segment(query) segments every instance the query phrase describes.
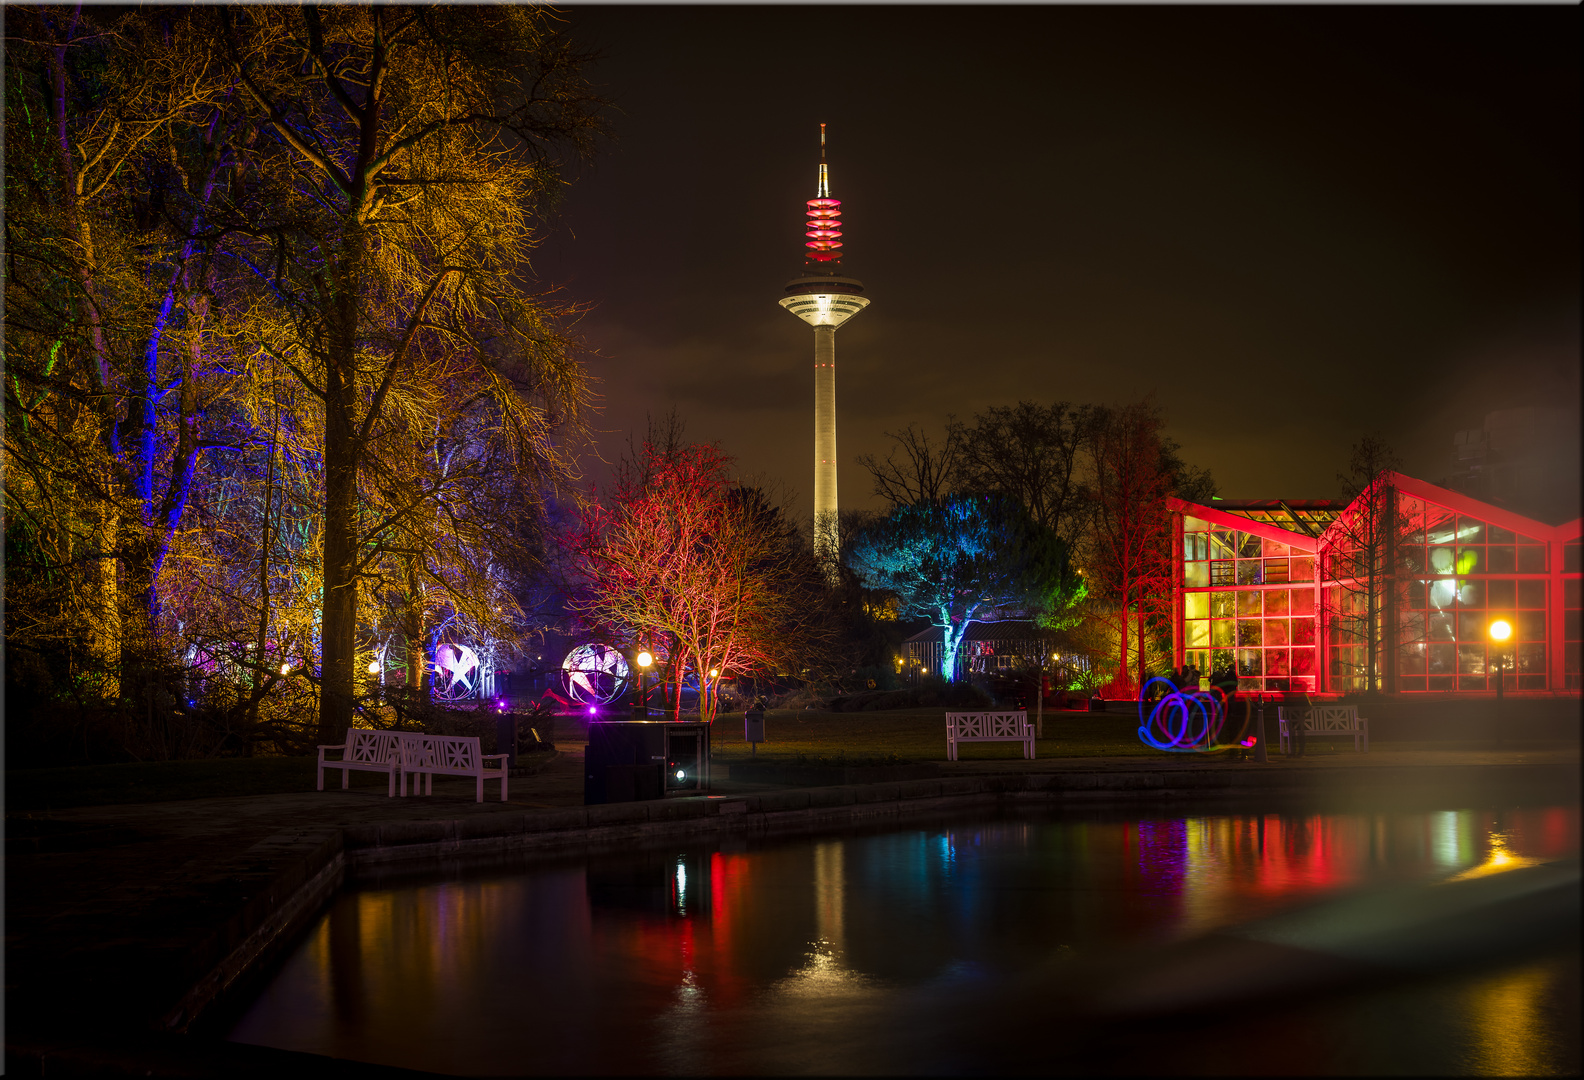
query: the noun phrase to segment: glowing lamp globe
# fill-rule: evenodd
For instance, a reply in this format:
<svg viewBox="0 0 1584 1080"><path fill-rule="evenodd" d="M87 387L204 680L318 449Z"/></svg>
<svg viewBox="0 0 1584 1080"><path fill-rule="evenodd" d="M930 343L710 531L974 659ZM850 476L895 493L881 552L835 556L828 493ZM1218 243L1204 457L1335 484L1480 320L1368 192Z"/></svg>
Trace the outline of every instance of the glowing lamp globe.
<svg viewBox="0 0 1584 1080"><path fill-rule="evenodd" d="M368 666L367 670L369 674L378 674L380 670L380 665L378 661L372 661Z"/></svg>
<svg viewBox="0 0 1584 1080"><path fill-rule="evenodd" d="M280 674L284 676L290 674L291 670L291 665L288 663L281 665Z"/></svg>
<svg viewBox="0 0 1584 1080"><path fill-rule="evenodd" d="M653 662L653 656L647 651L642 651L637 654L636 660L640 667L649 667Z"/></svg>
<svg viewBox="0 0 1584 1080"><path fill-rule="evenodd" d="M1506 620L1496 620L1490 624L1489 631L1491 638L1497 641L1505 641L1510 638L1512 630L1511 626Z"/></svg>

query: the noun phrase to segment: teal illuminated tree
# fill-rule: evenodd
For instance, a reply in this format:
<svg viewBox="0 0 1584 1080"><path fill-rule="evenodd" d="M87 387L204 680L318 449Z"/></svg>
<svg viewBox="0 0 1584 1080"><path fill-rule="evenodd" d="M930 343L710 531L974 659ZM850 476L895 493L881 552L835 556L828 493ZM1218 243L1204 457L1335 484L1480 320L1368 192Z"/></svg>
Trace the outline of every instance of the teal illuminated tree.
<svg viewBox="0 0 1584 1080"><path fill-rule="evenodd" d="M1084 594L1081 580L1071 569L1067 545L1051 530L1035 522L1017 499L1006 495L959 495L902 506L853 537L846 561L868 588L895 593L903 614L929 618L944 631L943 673L949 680L956 676L956 659L969 623L1009 608L1050 617L1071 607Z"/></svg>

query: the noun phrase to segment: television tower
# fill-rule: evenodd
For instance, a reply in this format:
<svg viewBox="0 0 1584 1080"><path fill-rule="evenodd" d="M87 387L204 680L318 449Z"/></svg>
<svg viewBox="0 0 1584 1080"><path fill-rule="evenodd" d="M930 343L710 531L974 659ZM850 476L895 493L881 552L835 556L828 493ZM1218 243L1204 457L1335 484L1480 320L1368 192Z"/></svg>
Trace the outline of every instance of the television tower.
<svg viewBox="0 0 1584 1080"><path fill-rule="evenodd" d="M815 330L815 424L814 551L820 559L833 565L838 555L837 520L837 475L834 336L836 329L868 305L861 282L842 273L840 201L830 196L828 169L825 157L826 124L821 123L817 192L815 198L808 200L804 274L788 283L779 304Z"/></svg>

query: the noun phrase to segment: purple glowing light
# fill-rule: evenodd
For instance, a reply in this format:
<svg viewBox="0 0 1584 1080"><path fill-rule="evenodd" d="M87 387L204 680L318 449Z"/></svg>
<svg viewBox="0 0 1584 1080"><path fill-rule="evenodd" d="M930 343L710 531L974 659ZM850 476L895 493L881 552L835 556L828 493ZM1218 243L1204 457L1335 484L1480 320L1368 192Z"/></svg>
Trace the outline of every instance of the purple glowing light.
<svg viewBox="0 0 1584 1080"><path fill-rule="evenodd" d="M1220 748L1217 742L1226 720L1226 697L1219 688L1213 686L1207 691L1181 691L1166 678L1156 677L1146 681L1139 694L1139 709L1141 724L1137 732L1142 741L1157 749L1175 752L1209 752ZM1158 682L1169 687L1169 691L1146 713L1148 692L1151 685Z"/></svg>

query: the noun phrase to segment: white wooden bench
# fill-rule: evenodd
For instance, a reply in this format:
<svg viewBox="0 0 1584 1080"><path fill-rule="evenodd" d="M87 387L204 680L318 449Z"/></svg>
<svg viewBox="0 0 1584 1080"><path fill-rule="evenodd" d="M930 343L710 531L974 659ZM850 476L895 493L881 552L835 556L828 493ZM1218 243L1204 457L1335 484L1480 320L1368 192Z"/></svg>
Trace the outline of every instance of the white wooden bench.
<svg viewBox="0 0 1584 1080"><path fill-rule="evenodd" d="M1293 725L1301 723L1304 737L1323 737L1329 734L1352 735L1356 751L1369 752L1368 720L1357 715L1357 706L1345 705L1291 706L1278 707L1279 744L1282 753L1290 753Z"/></svg>
<svg viewBox="0 0 1584 1080"><path fill-rule="evenodd" d="M403 765L401 733L350 728L342 745L318 745L317 790L323 791L325 768L338 768L342 770L344 790L348 788L351 771L385 772L388 777L388 796L395 796L397 779ZM329 751L341 751L340 758L326 758Z"/></svg>
<svg viewBox="0 0 1584 1080"><path fill-rule="evenodd" d="M1023 744L1025 759L1035 758L1035 731L1025 710L1004 712L946 712L947 726L948 760L958 760L958 744L965 742L1019 742Z"/></svg>
<svg viewBox="0 0 1584 1080"><path fill-rule="evenodd" d="M469 776L476 780L476 802L483 802L484 780L499 778L501 786L501 801L507 800L509 754L482 755L479 737L446 736L404 733L401 740L401 794L405 796L408 775L412 776L415 796L420 794L419 786L422 782L426 788L421 794L431 794L434 775Z"/></svg>

